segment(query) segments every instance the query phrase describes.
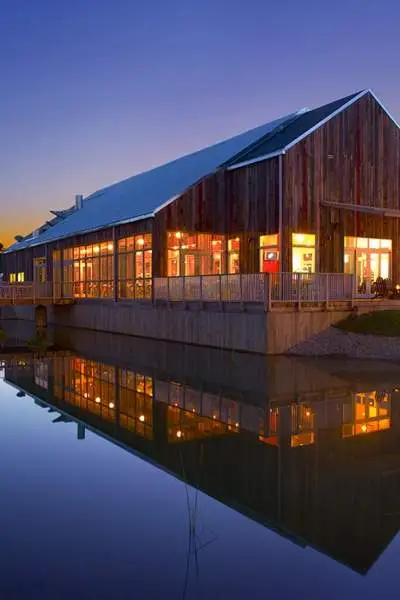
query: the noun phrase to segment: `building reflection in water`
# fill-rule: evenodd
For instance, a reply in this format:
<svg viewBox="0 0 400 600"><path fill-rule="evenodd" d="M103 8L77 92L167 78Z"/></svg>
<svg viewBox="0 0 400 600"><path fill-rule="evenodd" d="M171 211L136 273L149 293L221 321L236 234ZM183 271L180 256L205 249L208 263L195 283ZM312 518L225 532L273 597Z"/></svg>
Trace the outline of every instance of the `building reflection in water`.
<svg viewBox="0 0 400 600"><path fill-rule="evenodd" d="M400 410L393 411L393 401L399 389L353 391L350 384L343 388L302 394L290 401L265 396L265 406L252 404L251 394L245 401L235 398L235 390L209 390L206 382L190 385L183 381L172 380L68 354L57 358L46 358L30 362L19 361L5 366L5 378L17 387L78 422L78 439L85 439L85 427L133 450L193 485L199 485L204 492L303 545L311 545L362 573L366 573L399 529L400 470L398 457L400 449Z"/></svg>

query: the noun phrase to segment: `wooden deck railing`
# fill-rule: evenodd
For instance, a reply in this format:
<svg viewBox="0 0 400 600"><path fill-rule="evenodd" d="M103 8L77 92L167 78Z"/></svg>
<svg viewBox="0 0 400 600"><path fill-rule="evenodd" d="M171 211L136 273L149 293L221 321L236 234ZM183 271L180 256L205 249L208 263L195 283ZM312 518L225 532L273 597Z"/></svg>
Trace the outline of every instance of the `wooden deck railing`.
<svg viewBox="0 0 400 600"><path fill-rule="evenodd" d="M277 273L258 273L254 274L230 274L188 277L170 277L153 279L153 301L182 302L197 301L201 302L256 303L264 306L266 311L273 307L285 304L301 306L303 304L325 304L343 302L353 302L356 297L354 276L340 273L331 274ZM26 282L13 284L0 283L0 304L20 304L59 303L72 302L74 295L73 285L49 282L41 283Z"/></svg>
<svg viewBox="0 0 400 600"><path fill-rule="evenodd" d="M61 296L61 289L56 289L60 286L53 286L53 282L50 281L41 283L28 282L11 284L4 282L0 282L0 305L52 303L57 303L70 300L72 296L67 298Z"/></svg>
<svg viewBox="0 0 400 600"><path fill-rule="evenodd" d="M273 305L282 304L292 304L301 305L302 303L313 304L340 302L352 302L355 295L354 276L340 273L328 274L315 273L311 274L297 273L265 273L258 274L211 275L207 276L155 278L153 282L154 287L153 296L155 301L162 300L170 302L186 301L215 302L250 302L263 304L268 311Z"/></svg>

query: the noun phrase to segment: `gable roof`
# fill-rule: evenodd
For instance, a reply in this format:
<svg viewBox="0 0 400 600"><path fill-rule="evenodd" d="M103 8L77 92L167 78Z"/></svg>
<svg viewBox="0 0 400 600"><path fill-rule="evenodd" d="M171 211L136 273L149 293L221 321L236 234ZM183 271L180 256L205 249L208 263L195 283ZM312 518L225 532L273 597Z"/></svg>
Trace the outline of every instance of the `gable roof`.
<svg viewBox="0 0 400 600"><path fill-rule="evenodd" d="M245 151L233 160L229 162L226 166L242 166L246 163L256 162L256 159L262 160L274 154L278 154L292 146L321 125L327 120L331 118L346 108L358 99L364 95L368 91L362 91L331 102L327 104L311 110L299 111L292 119L287 121L256 144L251 148Z"/></svg>
<svg viewBox="0 0 400 600"><path fill-rule="evenodd" d="M157 211L202 179L221 168L234 169L281 154L300 141L337 114L350 106L366 94L370 94L398 128L399 126L371 90L363 90L314 109L303 109L208 147L101 189L95 192L84 199L82 208L71 207L36 231L8 248L5 253L97 230L110 226L154 216Z"/></svg>
<svg viewBox="0 0 400 600"><path fill-rule="evenodd" d="M91 231L122 222L136 220L150 216L161 206L193 185L198 181L217 170L224 163L265 136L288 119L292 119L296 113L283 117L198 151L99 190L84 199L82 208L74 211L64 219L35 236L28 238L7 248L7 252L14 251L71 236L75 234Z"/></svg>

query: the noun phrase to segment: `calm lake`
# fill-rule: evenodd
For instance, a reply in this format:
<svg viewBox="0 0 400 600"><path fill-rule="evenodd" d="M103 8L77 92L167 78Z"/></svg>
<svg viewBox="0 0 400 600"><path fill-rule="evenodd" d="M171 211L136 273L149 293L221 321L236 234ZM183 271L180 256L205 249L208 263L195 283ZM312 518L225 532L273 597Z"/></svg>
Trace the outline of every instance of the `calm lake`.
<svg viewBox="0 0 400 600"><path fill-rule="evenodd" d="M25 323L10 323L7 327L8 340L0 356L0 521L1 527L0 600L183 599L339 599L398 598L400 582L400 453L400 372L397 364L328 360L322 361L243 355L89 332L47 330L45 346L32 342L33 333Z"/></svg>

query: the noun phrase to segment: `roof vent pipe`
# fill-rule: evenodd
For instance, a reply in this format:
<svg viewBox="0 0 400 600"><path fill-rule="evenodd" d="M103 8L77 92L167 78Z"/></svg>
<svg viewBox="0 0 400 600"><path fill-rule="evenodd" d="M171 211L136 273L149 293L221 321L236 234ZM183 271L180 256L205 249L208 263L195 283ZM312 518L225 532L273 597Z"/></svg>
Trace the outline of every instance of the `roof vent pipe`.
<svg viewBox="0 0 400 600"><path fill-rule="evenodd" d="M75 206L76 210L80 210L83 206L83 195L79 194L75 196Z"/></svg>

